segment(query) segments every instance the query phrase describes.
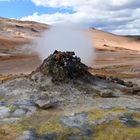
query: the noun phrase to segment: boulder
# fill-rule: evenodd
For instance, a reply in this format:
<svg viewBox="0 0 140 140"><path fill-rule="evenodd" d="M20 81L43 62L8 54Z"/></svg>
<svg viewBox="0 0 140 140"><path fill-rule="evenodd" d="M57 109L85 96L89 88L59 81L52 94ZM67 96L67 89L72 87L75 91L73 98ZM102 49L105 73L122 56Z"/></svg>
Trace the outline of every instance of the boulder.
<svg viewBox="0 0 140 140"><path fill-rule="evenodd" d="M55 107L57 105L57 101L45 100L38 100L36 101L35 102L35 103L39 108L43 109L47 109Z"/></svg>

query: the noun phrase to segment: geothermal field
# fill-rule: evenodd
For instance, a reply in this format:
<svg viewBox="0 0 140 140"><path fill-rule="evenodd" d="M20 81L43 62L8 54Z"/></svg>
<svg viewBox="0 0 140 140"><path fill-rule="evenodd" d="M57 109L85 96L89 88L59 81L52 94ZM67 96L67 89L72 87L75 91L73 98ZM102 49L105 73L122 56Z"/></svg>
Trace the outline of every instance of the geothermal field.
<svg viewBox="0 0 140 140"><path fill-rule="evenodd" d="M88 28L88 29L62 25L55 26L29 21L22 21L0 18L0 140L140 140L140 36L121 36L106 32L93 28Z"/></svg>

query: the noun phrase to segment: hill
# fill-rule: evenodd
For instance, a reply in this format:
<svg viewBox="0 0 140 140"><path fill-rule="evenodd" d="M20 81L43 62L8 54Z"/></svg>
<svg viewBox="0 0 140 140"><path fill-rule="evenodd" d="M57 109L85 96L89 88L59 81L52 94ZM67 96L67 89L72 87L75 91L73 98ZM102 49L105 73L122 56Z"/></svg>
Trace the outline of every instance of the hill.
<svg viewBox="0 0 140 140"><path fill-rule="evenodd" d="M121 78L127 78L132 80L132 78L136 81L138 81L140 70L139 65L140 67L140 42L136 39L130 36L121 36L106 32L93 28L92 29L86 30L90 35L92 37L93 43L96 49L96 57L94 62L93 63L93 67L92 72L95 73L103 75L113 76L115 75L120 77ZM50 26L46 24L39 23L30 21L22 21L11 19L0 18L0 74L10 74L29 73L42 63L41 62L41 61L36 53L29 54L28 50L28 48L26 52L23 48L23 46L30 46L30 44L35 38L40 36L42 32L50 28Z"/></svg>

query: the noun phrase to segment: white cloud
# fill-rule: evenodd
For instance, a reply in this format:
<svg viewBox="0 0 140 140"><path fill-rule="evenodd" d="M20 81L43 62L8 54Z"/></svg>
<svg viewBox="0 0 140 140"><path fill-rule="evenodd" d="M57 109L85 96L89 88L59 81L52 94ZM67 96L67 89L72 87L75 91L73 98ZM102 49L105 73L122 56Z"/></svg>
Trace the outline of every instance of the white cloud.
<svg viewBox="0 0 140 140"><path fill-rule="evenodd" d="M136 0L104 0L106 1L100 0L31 0L35 5L40 6L56 8L71 8L76 12L72 13L63 13L45 14L39 15L37 12L30 16L24 17L23 16L22 20L30 20L42 22L49 24L64 23L73 23L83 25L88 25L93 26L109 31L116 33L123 34L129 34L127 33L136 34L140 34L140 22L139 18L140 12L140 1Z"/></svg>
<svg viewBox="0 0 140 140"><path fill-rule="evenodd" d="M82 6L83 7L87 7L91 8L91 7L96 9L101 8L105 8L107 9L112 7L114 8L118 7L117 8L121 7L120 8L124 6L125 7L129 7L130 5L132 6L134 5L139 7L140 2L137 0L104 0L106 1L100 0L30 0L33 2L38 6L42 6L57 7L73 7L78 10L80 10Z"/></svg>
<svg viewBox="0 0 140 140"><path fill-rule="evenodd" d="M4 1L9 2L12 0L0 0L0 2Z"/></svg>

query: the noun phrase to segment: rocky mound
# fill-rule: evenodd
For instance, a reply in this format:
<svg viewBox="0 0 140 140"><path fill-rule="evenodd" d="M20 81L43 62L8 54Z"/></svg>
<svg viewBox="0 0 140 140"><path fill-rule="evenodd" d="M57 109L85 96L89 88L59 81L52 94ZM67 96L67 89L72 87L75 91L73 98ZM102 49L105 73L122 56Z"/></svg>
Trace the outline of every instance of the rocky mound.
<svg viewBox="0 0 140 140"><path fill-rule="evenodd" d="M83 79L83 77L86 77L90 75L92 78L92 76L88 71L88 66L82 63L80 57L75 56L75 54L74 52L66 51L68 52L63 52L55 50L53 54L52 54L47 58L44 61L41 66L37 68L37 70L31 73L32 81L33 79L35 80L40 79L40 75L37 75L37 73L41 73L42 75L46 77L50 77L52 78L52 82L63 82L74 79Z"/></svg>

